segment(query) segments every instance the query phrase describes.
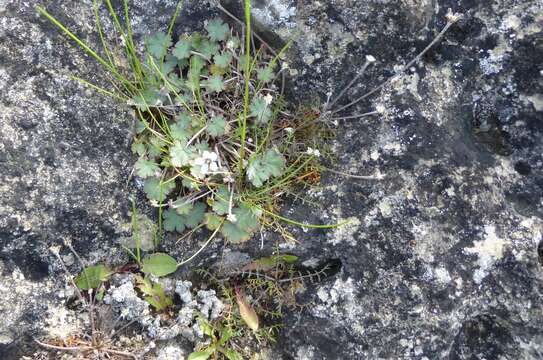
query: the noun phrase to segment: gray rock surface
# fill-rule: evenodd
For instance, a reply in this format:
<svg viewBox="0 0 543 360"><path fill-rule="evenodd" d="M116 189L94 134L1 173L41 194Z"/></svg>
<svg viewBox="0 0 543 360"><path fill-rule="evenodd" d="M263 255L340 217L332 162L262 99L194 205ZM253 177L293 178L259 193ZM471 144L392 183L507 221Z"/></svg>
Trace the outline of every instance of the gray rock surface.
<svg viewBox="0 0 543 360"><path fill-rule="evenodd" d="M367 112L382 106L384 114L338 122L333 169L358 175L384 174L384 180L367 180L325 173L322 188L309 194L322 205L317 211L295 202L284 211L288 216L312 223L351 220L350 224L334 231L292 229L302 244L283 248L310 260L340 259L343 265L340 274L319 284L309 284L303 300L315 304L300 313L288 313L273 358L296 359L538 359L543 357L542 305L543 161L543 2L530 0L428 0L374 1L352 0L308 1L267 0L255 2L255 18L284 40L302 30L288 59L292 85L288 90L296 99L337 94L361 67L367 54L378 60L340 103L345 104L376 85L414 57L444 27L447 7L465 15L415 67L346 114ZM97 65L70 45L53 26L35 15L36 1L5 1L0 1L0 187L0 296L0 358L13 359L32 352L31 336L43 335L66 324L77 324L77 319L66 320L65 303L68 299L62 270L47 249L68 239L89 263L106 260L120 264L127 260L117 241L128 234L130 195L141 195L139 188L128 180L133 159L130 150L131 112L69 79L72 73L106 84ZM49 2L49 10L91 43L97 43L90 0ZM138 35L164 28L175 6L175 1L147 2L137 0L133 6L134 29ZM209 12L205 1L184 10L177 31L186 31L198 25ZM276 244L269 240L262 251L256 241L239 248L252 255L274 251ZM70 271L78 271L77 261L63 250L61 254ZM184 349L160 349L157 354L182 353ZM202 258L210 257L219 247L212 247Z"/></svg>

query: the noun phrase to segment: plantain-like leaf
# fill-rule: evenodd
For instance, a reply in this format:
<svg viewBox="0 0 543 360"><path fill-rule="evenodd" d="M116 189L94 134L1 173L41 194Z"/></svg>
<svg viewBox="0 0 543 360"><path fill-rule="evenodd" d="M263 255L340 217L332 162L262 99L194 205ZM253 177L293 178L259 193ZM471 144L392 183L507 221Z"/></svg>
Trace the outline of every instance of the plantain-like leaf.
<svg viewBox="0 0 543 360"><path fill-rule="evenodd" d="M167 254L163 253L155 253L144 258L142 262L142 272L147 274L151 274L158 277L164 276L172 273L177 270L177 264L176 260Z"/></svg>
<svg viewBox="0 0 543 360"><path fill-rule="evenodd" d="M104 265L97 265L93 266L87 267L75 278L75 283L78 288L82 290L96 289L100 286L103 281L107 280L111 273Z"/></svg>
<svg viewBox="0 0 543 360"><path fill-rule="evenodd" d="M233 349L227 349L229 348L225 349L224 350L224 354L228 360L243 360L243 356L239 353Z"/></svg>
<svg viewBox="0 0 543 360"><path fill-rule="evenodd" d="M199 351L193 352L188 356L187 360L206 360L210 358L214 351L208 351L210 350L206 351Z"/></svg>

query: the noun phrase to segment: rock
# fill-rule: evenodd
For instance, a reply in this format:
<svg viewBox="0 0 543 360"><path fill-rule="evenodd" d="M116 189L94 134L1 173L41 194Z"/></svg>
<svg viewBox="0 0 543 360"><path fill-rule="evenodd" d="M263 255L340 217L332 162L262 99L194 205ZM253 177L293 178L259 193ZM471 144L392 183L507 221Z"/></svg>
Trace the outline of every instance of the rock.
<svg viewBox="0 0 543 360"><path fill-rule="evenodd" d="M314 209L296 201L283 207L285 216L310 223L333 223L349 219L349 225L335 230L291 229L300 244L281 244L281 248L316 263L328 259L341 259L342 272L308 287L300 302L311 304L306 311L286 313L273 359L347 359L404 358L425 359L542 358L543 224L543 149L541 120L543 105L543 51L542 4L531 0L437 1L313 1L265 0L254 2L254 16L269 43L281 46L294 34L299 34L287 56L290 78L286 92L294 101L325 100L329 93L333 99L360 70L369 54L378 59L331 110L344 106L381 83L424 48L444 26L448 7L464 15L417 64L363 101L334 118L378 110L373 116L337 121L337 138L330 145L336 157L329 165L335 172L323 172L323 188L306 194L321 206ZM78 253L89 263L104 261L121 264L128 259L117 243L129 235L131 196L141 196L141 187L128 180L133 159L130 150L131 111L69 79L74 72L101 85L108 84L96 63L69 44L50 23L35 16L36 1L12 1L1 4L0 37L1 152L0 245L1 294L0 358L13 359L35 352L31 337L44 334L46 317L63 306L55 294L65 288L60 263L47 249L70 239ZM54 3L48 9L92 44L99 43L94 29L91 1ZM176 2L137 2L131 8L137 38L166 26ZM191 320L198 305L213 317L219 304L206 292L179 314L177 331L169 335L196 339L199 331ZM206 1L184 8L175 30L177 34L199 28L210 14ZM233 250L256 257L277 250L272 235L266 234L264 249L257 240ZM219 263L222 246L212 244L192 266ZM157 356L183 356L191 352L163 343L156 351ZM193 252L172 242L166 248L181 259ZM68 271L76 274L81 265L72 258ZM336 172L365 176L374 178L341 176ZM69 253L64 246L61 255L67 259ZM154 214L144 207L146 217Z"/></svg>
<svg viewBox="0 0 543 360"><path fill-rule="evenodd" d="M336 171L358 175L385 175L381 180L349 178L331 173L325 175L323 189L312 199L323 205L318 212L296 204L286 214L311 223L327 223L350 219L349 225L327 234L318 231L296 232L303 246L294 249L298 254L342 259L342 275L308 291L306 301L316 305L300 316L290 315L279 342L285 358L335 359L346 358L400 358L433 359L516 358L539 359L543 353L540 338L542 276L537 247L542 240L543 142L538 99L543 90L543 78L538 58L543 49L542 6L529 1L481 2L389 2L315 1L296 7L295 21L302 34L291 54L291 68L296 68L293 93L302 98L309 88L320 92L322 100L329 91L337 95L363 64L368 53L378 60L338 104L346 104L372 89L417 54L444 25L444 15L449 6L465 16L449 30L440 44L428 52L419 63L373 96L343 113L347 116L382 108L377 115L354 120L339 120L333 149L338 159L330 165ZM292 31L284 24L267 22L278 35Z"/></svg>

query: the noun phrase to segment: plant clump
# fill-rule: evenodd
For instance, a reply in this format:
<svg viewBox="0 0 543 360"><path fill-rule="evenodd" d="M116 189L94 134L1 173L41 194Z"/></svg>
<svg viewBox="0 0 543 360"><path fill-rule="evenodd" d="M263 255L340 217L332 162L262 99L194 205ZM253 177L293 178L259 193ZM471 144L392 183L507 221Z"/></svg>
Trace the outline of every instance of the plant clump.
<svg viewBox="0 0 543 360"><path fill-rule="evenodd" d="M158 33L146 39L145 54L142 62L143 86L129 100L138 116L133 150L139 157L135 164L135 173L144 180L144 191L153 205L159 208L164 230L180 233L205 226L212 231L218 230L230 243L245 242L263 223L268 224L275 219L275 195L292 185L302 183L304 174L318 167L318 152L307 152L308 146L296 136L296 130L304 125L303 120L290 113L286 106L277 83L281 79L280 56L264 45L249 55L229 26L220 19L213 19L205 25L206 32L181 36L175 44L169 34Z"/></svg>

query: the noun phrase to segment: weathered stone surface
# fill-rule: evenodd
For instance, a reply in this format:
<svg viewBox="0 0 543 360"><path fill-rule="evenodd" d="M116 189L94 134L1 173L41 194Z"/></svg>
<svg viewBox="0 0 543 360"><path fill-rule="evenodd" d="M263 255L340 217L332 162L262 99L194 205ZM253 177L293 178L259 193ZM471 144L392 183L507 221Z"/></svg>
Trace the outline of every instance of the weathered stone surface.
<svg viewBox="0 0 543 360"><path fill-rule="evenodd" d="M391 75L397 65L405 64L433 38L445 24L444 16L448 7L465 15L413 69L352 110L360 114L384 106L383 115L338 121L333 169L359 175L384 174L384 180L367 180L326 173L322 189L311 194L322 206L317 210L295 203L284 211L288 216L311 223L351 220L350 224L334 231L293 230L302 244L284 247L308 261L339 258L343 265L340 274L320 284L309 284L303 300L314 303L301 313L288 313L273 359L374 359L378 358L451 359L538 359L543 357L542 304L543 279L540 260L543 225L543 71L543 4L537 1L489 0L367 1L355 0L309 1L268 0L255 2L255 18L284 40L302 30L288 59L293 86L289 92L299 98L338 93L362 66L368 54L378 59L359 83L340 103L346 104ZM27 338L77 321L63 318L66 297L62 270L47 248L69 239L89 262L107 259L119 263L126 259L118 244L128 227L129 196L140 193L137 184L128 181L132 159L130 152L130 113L112 101L88 91L68 77L73 73L106 84L97 65L60 37L54 27L35 15L36 1L4 1L0 3L1 156L0 245L1 288L0 357L10 359L29 353ZM50 10L95 45L91 1L63 1L52 4ZM176 2L136 2L133 6L134 30L140 35L165 27ZM208 14L207 4L203 2L184 11L177 32L190 30ZM262 251L256 242L240 248L252 255L274 251L275 244L269 240ZM63 252L70 269L77 272L77 261ZM221 248L209 247L208 255Z"/></svg>
<svg viewBox="0 0 543 360"><path fill-rule="evenodd" d="M421 63L350 112L360 114L382 106L385 114L354 120L339 121L335 150L339 160L331 165L337 170L359 175L384 174L384 180L362 180L331 174L325 177L321 200L322 212L309 212L295 206L289 214L315 214L314 222L323 219L352 219L351 225L332 234L299 231L303 249L294 249L301 254L342 259L343 273L327 285L316 287L311 299L316 305L301 316L292 316L280 342L285 358L314 359L366 358L467 359L515 358L538 359L543 355L540 330L543 281L537 249L542 237L543 152L541 98L543 91L543 68L538 60L543 49L542 4L535 2L401 1L309 1L301 3L281 1L290 21L303 30L291 68L299 94L306 94L305 89L337 93L363 65L365 55L373 55L379 61L342 103L355 99L415 56L445 24L444 15L448 7L465 15L446 35L441 43L424 56ZM286 37L294 31L275 17L262 16L261 20Z"/></svg>

